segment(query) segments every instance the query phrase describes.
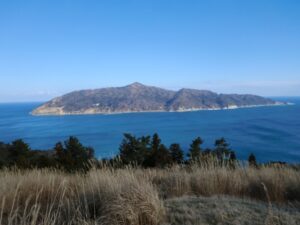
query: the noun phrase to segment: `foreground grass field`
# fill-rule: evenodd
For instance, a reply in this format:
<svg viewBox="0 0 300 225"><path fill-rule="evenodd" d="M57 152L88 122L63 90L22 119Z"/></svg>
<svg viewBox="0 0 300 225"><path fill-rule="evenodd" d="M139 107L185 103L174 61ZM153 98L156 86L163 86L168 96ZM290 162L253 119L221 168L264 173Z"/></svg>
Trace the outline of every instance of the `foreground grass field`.
<svg viewBox="0 0 300 225"><path fill-rule="evenodd" d="M182 197L169 199L165 201L165 205L167 212L167 217L165 225L209 225L213 224L240 225L259 225L263 224L270 225L296 225L300 224L300 217L299 208L288 206L280 206L267 204L263 202L254 201L247 199L243 199L224 196L217 196L212 197Z"/></svg>
<svg viewBox="0 0 300 225"><path fill-rule="evenodd" d="M290 168L267 168L255 169L241 167L234 169L216 167L204 168L194 166L186 168L175 167L168 169L117 169L106 168L92 170L86 174L67 174L59 171L41 170L15 171L0 171L0 225L6 225L72 225L89 225L100 224L121 225L194 224L300 224L300 171Z"/></svg>

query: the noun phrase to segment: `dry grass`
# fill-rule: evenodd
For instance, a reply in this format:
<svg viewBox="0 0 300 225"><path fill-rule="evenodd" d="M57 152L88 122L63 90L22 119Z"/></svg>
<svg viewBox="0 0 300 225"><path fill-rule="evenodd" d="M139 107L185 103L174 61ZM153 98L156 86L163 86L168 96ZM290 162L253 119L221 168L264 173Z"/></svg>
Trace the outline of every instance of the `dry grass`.
<svg viewBox="0 0 300 225"><path fill-rule="evenodd" d="M230 197L219 196L221 197L183 197L166 200L165 204L167 209L167 221L164 225L213 225L211 224L220 225L259 225L263 224L268 225L300 225L300 214L297 209L290 207L278 207L274 206L270 209L269 205L265 203L243 199L239 199Z"/></svg>
<svg viewBox="0 0 300 225"><path fill-rule="evenodd" d="M38 225L83 224L89 225L94 224L123 224L127 225L135 224L140 225L144 224L157 225L163 219L164 213L164 209L157 192L153 187L151 183L144 179L138 179L130 170L118 171L113 172L108 170L92 171L85 176L81 175L67 175L59 172L43 171L34 170L25 172L0 172L0 198L1 202L0 215L0 224L3 225Z"/></svg>
<svg viewBox="0 0 300 225"><path fill-rule="evenodd" d="M221 195L228 195L232 196L253 198L259 200L277 202L279 203L291 201L300 201L300 171L289 168L266 168L256 169L240 167L234 170L231 170L227 168L213 167L207 168L200 168L195 166L188 169L173 168L168 170L153 170L149 171L149 177L159 190L161 197L165 198L178 197L186 195L206 196Z"/></svg>
<svg viewBox="0 0 300 225"><path fill-rule="evenodd" d="M223 195L262 200L269 203L269 209L273 208L272 204L276 203L284 207L288 204L292 204L296 207L297 203L300 199L300 171L288 168L265 168L259 169L239 168L232 170L225 168L212 167L208 168L200 168L195 166L188 168L174 167L170 169L121 169L117 170L106 168L99 170L92 170L87 175L77 174L71 175L56 171L42 170L20 171L0 171L0 225L7 225L87 225L97 224L112 225L155 225L164 223L165 218L170 218L170 204L177 204L172 198L187 196L210 196ZM215 213L213 218L218 218L218 211L214 211L213 204L208 200L203 203L207 210ZM169 215L166 217L166 208L162 202L166 202ZM294 209L299 214L300 207ZM225 224L220 219L219 223L210 224ZM263 224L270 224L266 219ZM251 207L247 210L257 210ZM248 224L237 222L233 224ZM258 216L254 212L252 216ZM248 213L250 218L252 213ZM286 218L284 213L282 218ZM284 220L281 224L286 224Z"/></svg>

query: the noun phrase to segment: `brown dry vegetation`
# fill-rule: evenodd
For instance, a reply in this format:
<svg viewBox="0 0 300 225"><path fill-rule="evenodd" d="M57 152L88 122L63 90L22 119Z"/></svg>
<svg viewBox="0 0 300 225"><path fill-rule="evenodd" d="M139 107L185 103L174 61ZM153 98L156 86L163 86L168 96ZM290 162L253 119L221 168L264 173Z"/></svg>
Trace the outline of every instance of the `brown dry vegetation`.
<svg viewBox="0 0 300 225"><path fill-rule="evenodd" d="M186 197L174 198L166 200L165 204L167 211L167 222L163 225L210 225L214 224L218 225L222 224L227 225L262 225L260 224L269 225L300 225L300 216L299 209L291 207L279 207L262 202L254 201L247 199L234 198L226 196L204 197L194 197L188 196Z"/></svg>
<svg viewBox="0 0 300 225"><path fill-rule="evenodd" d="M111 171L107 170L93 171L86 175L68 175L57 172L35 170L26 172L1 172L1 176L0 181L1 185L0 189L1 209L0 224L7 224L11 225L22 224L26 225L33 224L53 225L66 224L147 224L153 225L158 224L164 214L164 209L157 192L151 183L144 179L138 180L133 172L124 170L120 171Z"/></svg>
<svg viewBox="0 0 300 225"><path fill-rule="evenodd" d="M175 207L179 210L181 205L176 198L190 196L204 196L208 197L219 195L233 196L242 199L251 198L264 201L270 205L277 204L279 212L281 207L289 207L293 204L293 214L286 211L284 215L291 216L293 222L298 223L300 193L300 172L290 168L268 168L254 169L241 167L234 170L219 167L201 168L194 166L187 168L174 167L170 169L113 169L109 168L95 169L86 174L66 174L58 171L42 170L16 171L0 171L0 225L64 225L90 225L94 224L127 225L154 225L166 223L173 224L179 224L170 219ZM207 199L203 207L209 212L215 212ZM284 220L279 218L278 224L289 224ZM197 212L198 208L192 207L195 215L203 215ZM210 224L227 224L220 220ZM185 224L201 224L189 222ZM248 224L243 222L234 224ZM180 218L186 218L182 214ZM174 205L173 209L170 205Z"/></svg>

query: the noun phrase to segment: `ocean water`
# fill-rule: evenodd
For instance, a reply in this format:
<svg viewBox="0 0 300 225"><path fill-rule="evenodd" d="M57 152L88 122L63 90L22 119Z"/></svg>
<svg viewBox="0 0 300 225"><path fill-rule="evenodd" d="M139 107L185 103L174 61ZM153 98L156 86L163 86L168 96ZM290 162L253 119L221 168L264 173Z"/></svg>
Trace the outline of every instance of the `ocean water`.
<svg viewBox="0 0 300 225"><path fill-rule="evenodd" d="M161 136L163 143L168 144L176 142L181 144L184 150L187 150L192 139L200 135L205 141L203 147L212 147L216 138L224 137L231 143L231 148L235 150L239 159L245 160L252 151L260 162L264 162L272 160L278 160L296 163L300 163L300 98L275 98L293 103L295 105L248 108L230 110L160 113L141 113L106 115L46 116L31 116L29 112L42 103L22 103L0 104L0 141L9 142L19 138L24 139L34 149L51 149L56 142L65 140L70 135L76 136L86 145L92 146L95 150L97 157L110 157L116 154L124 132L128 132L137 135L147 135L156 132Z"/></svg>

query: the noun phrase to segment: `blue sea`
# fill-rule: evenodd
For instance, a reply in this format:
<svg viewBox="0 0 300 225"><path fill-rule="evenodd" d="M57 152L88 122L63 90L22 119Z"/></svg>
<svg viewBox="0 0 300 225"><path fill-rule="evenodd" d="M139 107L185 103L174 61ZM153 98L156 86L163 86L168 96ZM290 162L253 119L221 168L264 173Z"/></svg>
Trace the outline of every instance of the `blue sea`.
<svg viewBox="0 0 300 225"><path fill-rule="evenodd" d="M29 113L42 103L20 103L0 104L0 141L8 142L21 138L31 145L31 149L51 149L56 142L65 140L70 135L76 136L86 145L92 146L95 150L97 157L101 158L114 156L118 151L119 145L125 132L131 133L138 136L158 133L164 143L168 145L175 142L181 144L184 150L187 150L193 138L200 136L205 141L203 147L212 147L216 138L225 137L236 152L239 159L245 160L251 152L255 153L258 160L262 162L277 160L300 164L300 98L294 98L275 98L278 100L282 100L294 103L295 105L248 108L230 110L160 113L141 113L106 115L46 116L33 116Z"/></svg>

